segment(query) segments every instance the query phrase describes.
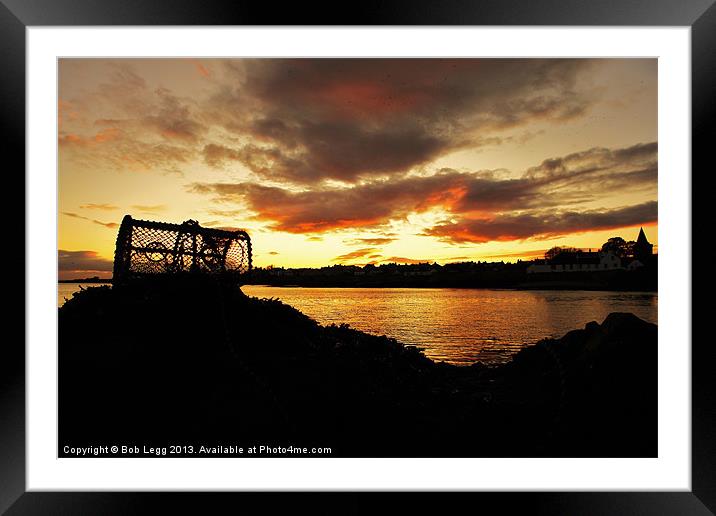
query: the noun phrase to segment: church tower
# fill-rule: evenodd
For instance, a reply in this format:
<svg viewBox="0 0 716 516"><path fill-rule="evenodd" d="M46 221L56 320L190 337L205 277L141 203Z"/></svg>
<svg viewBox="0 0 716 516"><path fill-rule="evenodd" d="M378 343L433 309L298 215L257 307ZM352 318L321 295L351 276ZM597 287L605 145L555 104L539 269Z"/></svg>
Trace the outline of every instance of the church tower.
<svg viewBox="0 0 716 516"><path fill-rule="evenodd" d="M642 228L640 228L639 234L634 246L634 257L641 262L645 264L649 261L653 253L653 244L649 243Z"/></svg>

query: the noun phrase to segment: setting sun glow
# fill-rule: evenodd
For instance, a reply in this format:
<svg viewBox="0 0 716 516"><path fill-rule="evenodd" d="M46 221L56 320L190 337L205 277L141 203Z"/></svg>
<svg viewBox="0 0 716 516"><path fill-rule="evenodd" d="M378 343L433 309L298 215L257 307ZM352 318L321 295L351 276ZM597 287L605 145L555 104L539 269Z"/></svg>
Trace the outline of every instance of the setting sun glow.
<svg viewBox="0 0 716 516"><path fill-rule="evenodd" d="M59 278L65 279L95 276L110 278L117 228L123 216L180 223L191 218L208 227L245 229L251 234L255 266L312 267L343 264L524 260L542 256L551 246L598 248L613 235L634 241L642 225L650 242L657 244L657 61L653 59L60 59L58 113L59 171Z"/></svg>

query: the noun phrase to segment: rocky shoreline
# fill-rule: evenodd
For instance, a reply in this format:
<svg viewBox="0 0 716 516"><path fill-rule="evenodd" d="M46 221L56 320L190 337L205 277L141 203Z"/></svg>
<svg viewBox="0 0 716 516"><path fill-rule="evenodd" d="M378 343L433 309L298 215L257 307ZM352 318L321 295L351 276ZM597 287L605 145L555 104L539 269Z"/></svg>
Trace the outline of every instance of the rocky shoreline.
<svg viewBox="0 0 716 516"><path fill-rule="evenodd" d="M593 322L558 339L543 340L518 352L510 363L493 367L477 363L465 367L433 362L414 347L403 345L392 338L370 335L343 325L322 326L279 300L252 298L208 284L180 285L138 290L92 287L76 294L59 311L59 441L79 446L89 441L234 443L270 442L277 445L296 444L331 448L333 457L488 457L548 456L603 457L648 457L657 455L657 327L630 314L612 313L601 323Z"/></svg>

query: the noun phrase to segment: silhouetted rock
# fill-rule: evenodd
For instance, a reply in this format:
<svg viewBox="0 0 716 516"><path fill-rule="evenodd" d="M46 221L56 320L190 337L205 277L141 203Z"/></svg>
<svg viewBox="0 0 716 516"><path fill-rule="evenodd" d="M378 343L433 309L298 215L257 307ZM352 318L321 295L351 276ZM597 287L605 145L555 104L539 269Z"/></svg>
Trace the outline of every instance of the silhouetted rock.
<svg viewBox="0 0 716 516"><path fill-rule="evenodd" d="M461 367L431 361L417 348L402 345L394 339L370 335L343 325L325 327L278 300L250 298L238 291L203 282L166 284L149 289L89 288L77 294L59 310L60 396L60 441L71 444L104 441L171 443L222 440L333 447L333 456L656 456L656 326L629 314L610 314L601 325L593 322L558 339L544 340L519 352L510 363L495 368L477 364Z"/></svg>

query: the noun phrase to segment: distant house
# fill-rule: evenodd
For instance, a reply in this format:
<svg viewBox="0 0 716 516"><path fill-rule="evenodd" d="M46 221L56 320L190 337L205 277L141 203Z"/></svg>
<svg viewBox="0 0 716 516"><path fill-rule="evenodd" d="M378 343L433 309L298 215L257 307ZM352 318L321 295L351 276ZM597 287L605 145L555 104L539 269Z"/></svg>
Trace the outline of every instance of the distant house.
<svg viewBox="0 0 716 516"><path fill-rule="evenodd" d="M610 251L607 252L575 251L563 252L557 255L552 260L540 260L527 267L526 271L528 274L539 273L570 272L605 271L623 269L622 262L620 258Z"/></svg>
<svg viewBox="0 0 716 516"><path fill-rule="evenodd" d="M635 270L653 262L653 245L648 241L642 227L634 244L632 252L633 256L622 258L611 251L598 251L594 252L577 250L561 252L549 260L535 260L526 270L527 274L543 273L589 271L606 271L623 269L630 270Z"/></svg>

